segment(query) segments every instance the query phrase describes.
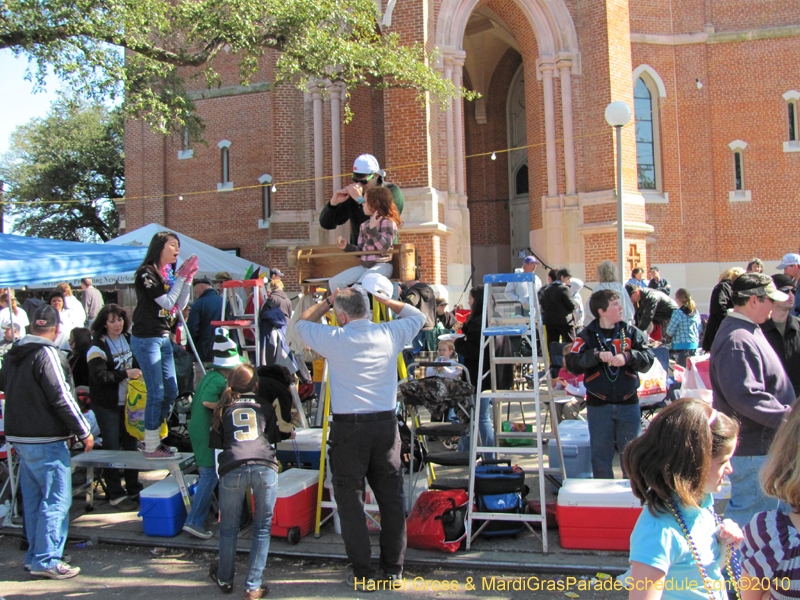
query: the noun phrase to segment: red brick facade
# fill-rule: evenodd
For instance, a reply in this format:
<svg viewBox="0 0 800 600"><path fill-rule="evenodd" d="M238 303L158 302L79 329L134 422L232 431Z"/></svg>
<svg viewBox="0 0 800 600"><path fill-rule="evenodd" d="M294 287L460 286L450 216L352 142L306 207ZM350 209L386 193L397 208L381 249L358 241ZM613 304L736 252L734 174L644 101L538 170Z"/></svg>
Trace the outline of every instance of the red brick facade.
<svg viewBox="0 0 800 600"><path fill-rule="evenodd" d="M466 205L449 191L448 116L435 99L420 104L413 90L360 88L349 90L353 121L341 125L341 165L333 165L331 99L323 99L324 202L331 198L333 176L350 173L356 155L374 153L391 180L407 192L406 225L400 239L418 244L422 280L446 286L464 285L447 274L455 258L452 216L460 211L459 227L468 227L472 253L510 244L508 154L500 152L494 162L485 153L509 148L507 98L517 69L524 69L527 129L531 243L534 250L551 256L591 282L598 261L616 258L615 138L603 115L608 102L621 99L633 107L632 73L638 69L656 92L659 186L655 193L638 195L635 125L623 128L623 172L626 195L626 250L639 266L740 263L755 256L772 261L799 246L791 226L800 214L800 155L789 142L786 92L800 91L797 62L800 57L800 6L797 2L724 0L708 5L691 0L428 0L395 3L391 27L404 43L418 42L443 54L455 50L487 20L507 46L493 63L466 62L463 85L485 92L485 122L479 123L475 102L463 102L463 119L454 125L462 132ZM182 139L156 137L141 122L126 123L126 197L123 216L128 230L156 221L219 248L239 247L244 258L283 269L291 283L293 271L286 247L307 243L315 236L314 123L311 97L288 85L268 88L275 56L267 56L250 89L237 87L235 56L223 55L218 59L224 95L197 100L198 112L205 122L204 143L193 144L194 157L178 160ZM570 194L567 133L562 102L562 75L570 73L575 191ZM263 228L260 176L270 174L278 187L272 198L273 219ZM219 191L221 160L218 142L230 140L230 173L234 191ZM743 140L744 189L734 197L733 152L728 145ZM467 8L475 19L455 33L448 29ZM547 93L547 77L552 77L552 100ZM481 63L489 72L469 72ZM554 136L546 129L551 118Z"/></svg>

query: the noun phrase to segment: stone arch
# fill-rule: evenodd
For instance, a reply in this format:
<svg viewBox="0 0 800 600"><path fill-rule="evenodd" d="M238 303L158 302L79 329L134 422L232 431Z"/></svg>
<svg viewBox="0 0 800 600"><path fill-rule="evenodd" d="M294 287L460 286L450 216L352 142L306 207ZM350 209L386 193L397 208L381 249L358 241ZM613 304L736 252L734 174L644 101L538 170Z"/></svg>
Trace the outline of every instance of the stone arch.
<svg viewBox="0 0 800 600"><path fill-rule="evenodd" d="M634 69L632 75L632 80L634 87L638 79L643 75L649 76L655 85L660 98L666 98L667 94L665 84L660 76L654 68L646 64L642 64Z"/></svg>
<svg viewBox="0 0 800 600"><path fill-rule="evenodd" d="M578 45L577 33L571 16L563 0L514 0L525 16L534 32L541 55L554 56L561 54L571 54L577 59ZM440 49L445 48L461 49L464 32L470 17L480 0L444 0L439 12L436 34L436 44Z"/></svg>

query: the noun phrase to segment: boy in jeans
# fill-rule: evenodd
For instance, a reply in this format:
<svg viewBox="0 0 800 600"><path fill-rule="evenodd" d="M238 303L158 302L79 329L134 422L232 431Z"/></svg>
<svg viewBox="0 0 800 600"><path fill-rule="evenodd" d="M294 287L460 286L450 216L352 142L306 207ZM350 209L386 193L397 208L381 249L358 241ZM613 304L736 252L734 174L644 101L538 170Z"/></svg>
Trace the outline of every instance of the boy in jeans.
<svg viewBox="0 0 800 600"><path fill-rule="evenodd" d="M614 479L612 464L616 448L622 454L627 443L640 434L641 416L637 391L640 383L637 372L647 372L655 361L654 353L645 345L644 337L640 330L623 322L623 305L617 292L610 290L600 290L592 295L589 302L590 309L595 318L576 338L566 359L568 371L577 375L584 374L593 472L595 479Z"/></svg>

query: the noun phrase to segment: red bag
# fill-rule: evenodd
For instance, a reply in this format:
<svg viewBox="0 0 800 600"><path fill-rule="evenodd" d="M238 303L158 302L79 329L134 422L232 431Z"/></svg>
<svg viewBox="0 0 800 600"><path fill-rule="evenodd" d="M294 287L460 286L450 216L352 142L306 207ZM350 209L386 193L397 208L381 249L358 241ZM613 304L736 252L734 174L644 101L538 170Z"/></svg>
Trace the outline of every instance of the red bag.
<svg viewBox="0 0 800 600"><path fill-rule="evenodd" d="M452 553L457 551L466 534L466 518L468 495L465 490L448 490L442 491L433 490L423 492L419 497L407 519L407 547L425 550L438 550Z"/></svg>

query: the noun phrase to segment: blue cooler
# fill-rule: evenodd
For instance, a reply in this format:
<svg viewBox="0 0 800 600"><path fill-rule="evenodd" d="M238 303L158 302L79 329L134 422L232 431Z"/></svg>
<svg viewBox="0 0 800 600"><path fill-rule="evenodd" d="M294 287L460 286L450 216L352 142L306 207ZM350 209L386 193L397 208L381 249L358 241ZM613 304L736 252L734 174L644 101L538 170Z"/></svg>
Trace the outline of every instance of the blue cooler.
<svg viewBox="0 0 800 600"><path fill-rule="evenodd" d="M143 530L146 535L150 536L173 537L181 531L186 519L187 514L177 481L170 475L164 479L146 488L140 492L140 509L138 516L143 517ZM190 498L195 493L198 479L198 475L183 475Z"/></svg>
<svg viewBox="0 0 800 600"><path fill-rule="evenodd" d="M291 467L320 470L320 456L322 440L322 428L309 428L307 429L296 429L296 440L286 440L276 444L276 455L284 469Z"/></svg>
<svg viewBox="0 0 800 600"><path fill-rule="evenodd" d="M577 420L564 420L558 426L566 473L568 478L591 479L593 475L591 460L590 440L588 422ZM548 440L548 447L549 467L554 468L560 468L560 461L555 440ZM552 491L558 494L558 486L552 484ZM561 483L561 476L553 475L557 482Z"/></svg>

